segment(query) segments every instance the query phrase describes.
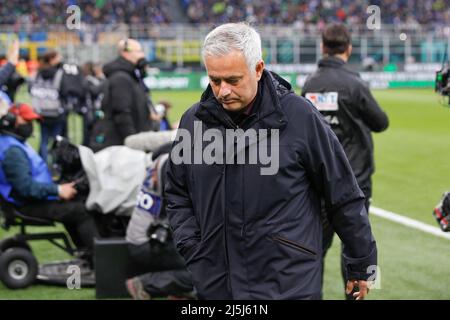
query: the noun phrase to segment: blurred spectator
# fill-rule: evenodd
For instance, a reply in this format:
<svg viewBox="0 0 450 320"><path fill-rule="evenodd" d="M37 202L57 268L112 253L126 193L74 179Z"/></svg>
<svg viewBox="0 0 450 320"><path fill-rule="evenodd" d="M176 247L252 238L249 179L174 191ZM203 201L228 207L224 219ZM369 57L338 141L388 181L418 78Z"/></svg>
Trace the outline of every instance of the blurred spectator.
<svg viewBox="0 0 450 320"><path fill-rule="evenodd" d="M368 56L364 58L362 62L363 70L366 71L375 71L376 69L377 64L376 60L372 57L370 56Z"/></svg>
<svg viewBox="0 0 450 320"><path fill-rule="evenodd" d="M13 41L8 50L8 54L6 58L5 64L0 67L0 90L4 91L8 95L10 100L14 102L15 95L18 88L21 85L25 82L25 78L15 70L23 71L23 61L22 59L19 65L19 41Z"/></svg>
<svg viewBox="0 0 450 320"><path fill-rule="evenodd" d="M3 66L0 69L0 87L7 83L8 81L15 71L15 67L18 62L19 56L19 43L16 39L9 47L8 50L7 59L7 63Z"/></svg>
<svg viewBox="0 0 450 320"><path fill-rule="evenodd" d="M15 99L16 93L20 86L26 82L25 78L24 78L17 72L13 72L13 73L9 78L6 83L4 83L1 87L0 85L0 90L6 92L11 100L12 101L16 100Z"/></svg>
<svg viewBox="0 0 450 320"><path fill-rule="evenodd" d="M174 129L170 122L168 118L168 113L171 108L172 107L170 103L166 101L160 101L159 103L154 106L155 111L158 117L160 123L160 127L159 130L161 131L165 131Z"/></svg>
<svg viewBox="0 0 450 320"><path fill-rule="evenodd" d="M64 127L67 115L64 111L61 94L60 93L62 78L64 72L62 68L61 55L57 52L53 50L47 52L41 57L39 70L36 79L30 83L30 93L32 101L32 105L42 117L41 124L41 141L39 150L39 154L46 162L48 153L48 143L50 138L54 138L58 135L63 135Z"/></svg>
<svg viewBox="0 0 450 320"><path fill-rule="evenodd" d="M118 57L104 66L103 70L107 79L107 83L104 87L104 99L102 102L102 109L105 114L103 119L95 123L89 145L93 150L98 151L112 145L123 145L125 138L136 133L154 130L158 130L159 126L159 122L154 120L151 115L151 111L152 103L149 97L148 89L143 82L148 64L141 45L138 41L129 38L119 41L118 46Z"/></svg>
<svg viewBox="0 0 450 320"><path fill-rule="evenodd" d="M82 67L82 72L84 77L83 84L85 95L85 102L84 107L80 110L83 118L83 145L88 146L92 128L96 119L102 111L101 110L101 105L103 97L103 86L105 77L100 66L90 61L85 63Z"/></svg>

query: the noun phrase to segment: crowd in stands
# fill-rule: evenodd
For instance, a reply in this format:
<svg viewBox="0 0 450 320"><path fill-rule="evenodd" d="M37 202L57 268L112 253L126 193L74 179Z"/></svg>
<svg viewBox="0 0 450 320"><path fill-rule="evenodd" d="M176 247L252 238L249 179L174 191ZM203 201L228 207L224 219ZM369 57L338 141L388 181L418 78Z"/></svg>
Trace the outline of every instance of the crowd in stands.
<svg viewBox="0 0 450 320"><path fill-rule="evenodd" d="M401 24L405 23L416 24L450 24L450 3L445 0L381 0L363 1L341 0L261 0L257 1L249 0L240 1L234 0L182 0L183 6L190 21L194 23L221 23L245 20L261 24L290 24L294 23L307 24L324 24L336 21L345 22L349 24L364 24L368 15L365 9L370 5L376 5L380 7L381 17L382 22L388 24Z"/></svg>
<svg viewBox="0 0 450 320"><path fill-rule="evenodd" d="M364 24L368 15L365 9L370 5L378 5L381 10L381 18L383 23L392 24L419 24L448 25L450 21L450 3L446 0L367 0L361 1L341 0L215 0L81 0L13 0L4 2L0 7L0 24L38 24L42 25L63 23L67 17L67 6L75 4L81 8L81 18L85 23L106 24L130 23L137 24L161 24L175 22L172 14L174 3L181 1L181 5L188 20L192 23L211 23L215 24L245 20L259 24L316 24L321 25L335 21L341 21L350 24Z"/></svg>
<svg viewBox="0 0 450 320"><path fill-rule="evenodd" d="M86 23L91 24L147 23L157 24L168 23L172 22L171 21L169 0L81 0L77 1L73 0L14 0L12 1L5 1L0 7L0 24L34 24L41 25L64 24L68 16L67 9L70 5L76 5L80 7L81 11L81 20Z"/></svg>

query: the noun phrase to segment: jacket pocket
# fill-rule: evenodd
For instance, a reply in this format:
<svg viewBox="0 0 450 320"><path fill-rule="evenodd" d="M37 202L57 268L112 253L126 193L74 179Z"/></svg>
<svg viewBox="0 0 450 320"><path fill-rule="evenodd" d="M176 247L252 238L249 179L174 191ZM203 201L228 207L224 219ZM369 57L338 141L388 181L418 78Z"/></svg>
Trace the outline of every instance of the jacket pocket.
<svg viewBox="0 0 450 320"><path fill-rule="evenodd" d="M312 250L305 247L291 240L285 238L278 235L274 235L270 238L276 242L285 246L295 249L299 251L315 258L317 257L317 253Z"/></svg>
<svg viewBox="0 0 450 320"><path fill-rule="evenodd" d="M180 249L178 249L183 258L185 259L186 263L190 263L193 259L195 259L200 243L201 243L200 238L195 238L188 240L186 244Z"/></svg>

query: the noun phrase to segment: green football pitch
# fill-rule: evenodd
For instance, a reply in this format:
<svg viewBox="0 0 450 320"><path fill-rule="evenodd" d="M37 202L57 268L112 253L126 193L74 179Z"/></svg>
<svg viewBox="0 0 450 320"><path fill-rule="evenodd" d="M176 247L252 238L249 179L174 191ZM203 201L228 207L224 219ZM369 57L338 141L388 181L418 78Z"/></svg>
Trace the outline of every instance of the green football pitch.
<svg viewBox="0 0 450 320"><path fill-rule="evenodd" d="M385 133L374 134L376 170L373 180L374 186L373 205L405 216L433 226L438 226L431 213L444 191L450 190L450 110L431 89L398 89L394 90L373 91L375 96L390 117L390 127ZM371 215L372 228L378 245L380 276L379 288L371 291L367 299L450 299L450 278L446 269L450 264L450 241L376 216ZM95 299L95 289L70 290L66 288L37 285L21 290L9 290L0 283L0 299ZM335 237L332 248L327 256L325 266L324 299L343 299L343 287L340 271L340 248L339 239ZM199 99L201 92L179 91L159 91L152 94L153 101L167 100L173 104L170 117L175 122L187 108ZM60 250L44 242L37 242L31 245L39 261L44 262L70 258ZM79 130L69 130L74 141L79 141L80 135ZM12 229L7 232L0 230L0 239L19 231ZM81 129L78 119L71 119L70 123ZM21 93L19 101L27 101L27 96ZM39 138L37 136L31 143L35 147Z"/></svg>

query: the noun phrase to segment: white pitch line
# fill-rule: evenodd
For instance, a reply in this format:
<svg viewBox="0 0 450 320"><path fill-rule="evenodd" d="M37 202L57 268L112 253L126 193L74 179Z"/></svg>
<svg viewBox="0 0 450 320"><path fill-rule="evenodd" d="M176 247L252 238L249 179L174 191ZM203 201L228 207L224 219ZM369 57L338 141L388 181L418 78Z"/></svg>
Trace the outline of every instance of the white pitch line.
<svg viewBox="0 0 450 320"><path fill-rule="evenodd" d="M370 213L376 216L390 220L396 222L405 226L419 230L429 234L450 240L450 233L446 232L443 232L440 228L432 226L416 220L406 217L396 213L390 212L380 208L374 207L370 207Z"/></svg>

